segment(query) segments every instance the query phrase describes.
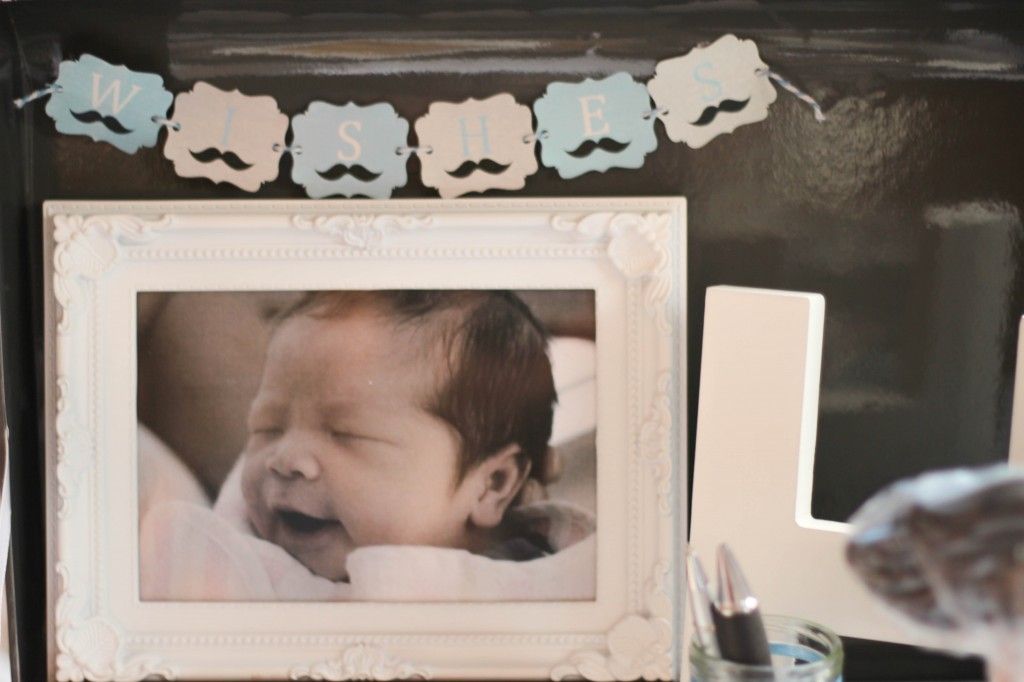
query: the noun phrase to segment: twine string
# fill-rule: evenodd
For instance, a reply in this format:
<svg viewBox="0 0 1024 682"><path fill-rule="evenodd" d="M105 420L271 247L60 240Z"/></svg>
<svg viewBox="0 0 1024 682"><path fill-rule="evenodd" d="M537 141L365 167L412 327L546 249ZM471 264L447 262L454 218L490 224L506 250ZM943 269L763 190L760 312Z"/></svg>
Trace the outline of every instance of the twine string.
<svg viewBox="0 0 1024 682"><path fill-rule="evenodd" d="M813 109L815 119L820 123L825 122L826 118L819 103L812 97L803 91L791 82L777 73L767 68L757 70L757 75L762 76L766 76L788 92L807 104Z"/></svg>
<svg viewBox="0 0 1024 682"><path fill-rule="evenodd" d="M151 116L151 121L156 124L166 126L177 132L181 130L182 127L180 123L179 123L158 115Z"/></svg>
<svg viewBox="0 0 1024 682"><path fill-rule="evenodd" d="M282 153L286 152L291 154L294 156L298 156L303 153L303 149L301 145L283 145L279 143L274 143L272 146L272 150L276 153Z"/></svg>
<svg viewBox="0 0 1024 682"><path fill-rule="evenodd" d="M419 146L403 145L395 148L395 154L400 156L408 154L416 154L431 155L434 151L432 146Z"/></svg>
<svg viewBox="0 0 1024 682"><path fill-rule="evenodd" d="M62 92L62 86L56 83L52 83L31 93L23 97L14 99L13 102L17 109L21 109L29 103L38 99L49 96L54 93Z"/></svg>
<svg viewBox="0 0 1024 682"><path fill-rule="evenodd" d="M657 107L651 109L647 111L642 114L642 119L646 121L652 118L659 118L668 115L669 111L667 108L661 107Z"/></svg>

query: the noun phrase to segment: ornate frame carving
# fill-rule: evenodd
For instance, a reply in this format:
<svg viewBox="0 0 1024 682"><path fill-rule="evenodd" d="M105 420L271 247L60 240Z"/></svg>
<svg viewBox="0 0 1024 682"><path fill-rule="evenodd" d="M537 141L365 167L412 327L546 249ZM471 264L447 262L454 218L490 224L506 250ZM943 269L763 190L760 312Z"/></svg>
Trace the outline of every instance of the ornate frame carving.
<svg viewBox="0 0 1024 682"><path fill-rule="evenodd" d="M44 208L49 279L47 290L48 511L51 519L51 667L57 680L207 679L260 674L319 680L504 677L602 680L671 679L678 674L676 615L682 607L678 556L685 526L685 466L675 466L685 434L685 202L681 199L643 199L206 202L48 202ZM464 284L458 268L478 286L506 287L528 279L532 286L557 288L568 283L598 290L598 314L599 362L599 589L595 602L460 605L470 624L410 630L396 614L417 609L451 615L451 605L399 605L299 604L222 604L212 626L188 628L189 613L212 614L207 605L139 602L132 564L117 558L137 550L134 539L122 540L124 508L110 490L134 484L128 475L134 452L121 428L129 423L135 408L113 398L111 385L130 380L135 369L117 356L135 343L122 330L134 330L134 291L179 287L266 288L265 278L244 276L272 272L276 288L342 287L354 280L379 285L374 264L406 261L423 267L406 285ZM304 625L312 607L361 614L376 623L364 631L344 627L311 633ZM232 626L231 613L262 628ZM218 646L218 664L203 652Z"/></svg>

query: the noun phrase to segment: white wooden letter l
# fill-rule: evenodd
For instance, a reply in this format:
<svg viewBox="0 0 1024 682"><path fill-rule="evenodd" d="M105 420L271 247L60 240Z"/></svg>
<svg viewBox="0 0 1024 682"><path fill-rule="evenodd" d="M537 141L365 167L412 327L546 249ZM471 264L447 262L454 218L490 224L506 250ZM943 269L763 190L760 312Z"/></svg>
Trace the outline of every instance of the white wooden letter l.
<svg viewBox="0 0 1024 682"><path fill-rule="evenodd" d="M727 542L733 548L766 613L797 616L824 624L842 635L888 641L913 643L871 598L845 564L846 524L812 518L811 503L825 303L820 294L720 286L707 289L700 382L690 542L706 564L712 563L718 542Z"/></svg>

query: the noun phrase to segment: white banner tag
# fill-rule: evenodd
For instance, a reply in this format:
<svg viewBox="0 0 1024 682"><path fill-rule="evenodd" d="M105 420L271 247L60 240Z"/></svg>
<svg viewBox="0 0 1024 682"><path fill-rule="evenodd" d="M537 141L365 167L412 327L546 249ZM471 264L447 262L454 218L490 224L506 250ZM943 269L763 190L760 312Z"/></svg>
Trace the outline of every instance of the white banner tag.
<svg viewBox="0 0 1024 682"><path fill-rule="evenodd" d="M696 47L684 56L665 60L657 63L655 75L647 84L649 93L659 109L668 137L675 142L684 142L693 149L701 147L720 134L733 132L739 126L764 120L767 116L769 106L778 96L769 78L769 69L759 56L756 44L750 40L741 40L732 34L723 36L707 47Z"/></svg>
<svg viewBox="0 0 1024 682"><path fill-rule="evenodd" d="M516 190L525 187L525 178L537 171L538 165L534 151L536 141L533 134L531 109L515 101L512 95L504 93L483 100L469 99L460 103L433 102L428 112L415 123L423 183L438 190L442 198L452 198L471 192L480 192L493 188Z"/></svg>
<svg viewBox="0 0 1024 682"><path fill-rule="evenodd" d="M275 179L279 172L279 164L290 119L280 111L274 98L269 96L247 96L238 91L224 91L204 82L197 82L191 91L179 94L175 100L173 116L164 148L164 155L174 163L176 173L183 177L205 177L217 182L228 182L250 192L256 192L262 183Z"/></svg>

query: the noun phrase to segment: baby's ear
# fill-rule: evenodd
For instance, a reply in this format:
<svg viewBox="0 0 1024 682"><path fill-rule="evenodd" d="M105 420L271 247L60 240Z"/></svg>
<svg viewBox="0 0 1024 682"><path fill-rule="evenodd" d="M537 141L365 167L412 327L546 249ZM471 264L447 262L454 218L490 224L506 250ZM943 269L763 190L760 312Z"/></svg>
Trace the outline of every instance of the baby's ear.
<svg viewBox="0 0 1024 682"><path fill-rule="evenodd" d="M522 461L520 447L516 444L510 444L505 446L479 464L471 474L479 492L470 515L470 521L476 526L482 528L492 528L499 525L507 508L515 498L529 475L531 466L529 461Z"/></svg>

